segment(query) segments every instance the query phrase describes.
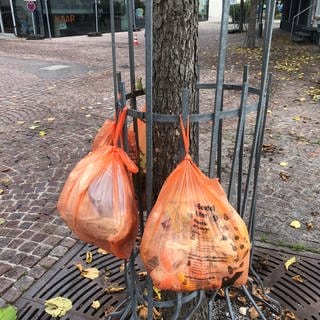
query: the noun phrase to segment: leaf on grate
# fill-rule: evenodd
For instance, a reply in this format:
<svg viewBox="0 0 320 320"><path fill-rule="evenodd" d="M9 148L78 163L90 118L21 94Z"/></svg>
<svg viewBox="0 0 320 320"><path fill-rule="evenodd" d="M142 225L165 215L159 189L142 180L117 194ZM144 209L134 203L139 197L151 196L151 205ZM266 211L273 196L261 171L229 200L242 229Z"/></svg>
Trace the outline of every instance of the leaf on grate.
<svg viewBox="0 0 320 320"><path fill-rule="evenodd" d="M86 252L86 260L85 258L86 263L91 263L93 260L93 256L91 251L87 251L89 252Z"/></svg>
<svg viewBox="0 0 320 320"><path fill-rule="evenodd" d="M96 268L90 268L84 269L82 265L80 264L76 264L76 266L79 270L82 276L86 278L88 278L92 280L99 277L99 270Z"/></svg>
<svg viewBox="0 0 320 320"><path fill-rule="evenodd" d="M259 314L255 308L256 307L251 307L249 310L249 316L250 320L258 319L259 318Z"/></svg>
<svg viewBox="0 0 320 320"><path fill-rule="evenodd" d="M246 315L247 315L248 308L246 307L241 307L240 306L239 311L240 314L245 316Z"/></svg>
<svg viewBox="0 0 320 320"><path fill-rule="evenodd" d="M243 305L247 305L247 300L245 296L238 296L237 299L237 301L241 303Z"/></svg>
<svg viewBox="0 0 320 320"><path fill-rule="evenodd" d="M7 320L16 320L17 318L17 311L14 306L9 305L8 306L1 308L0 309L0 319Z"/></svg>
<svg viewBox="0 0 320 320"><path fill-rule="evenodd" d="M137 308L137 314L139 318L139 319L143 319L144 320L148 319L148 309L147 307L143 305L139 305Z"/></svg>
<svg viewBox="0 0 320 320"><path fill-rule="evenodd" d="M285 261L284 265L287 271L289 270L289 268L292 264L297 262L296 257L294 256L292 257L286 261Z"/></svg>
<svg viewBox="0 0 320 320"><path fill-rule="evenodd" d="M104 255L105 255L109 253L105 250L101 248L98 248L97 251L97 253Z"/></svg>
<svg viewBox="0 0 320 320"><path fill-rule="evenodd" d="M144 280L147 276L147 272L145 271L140 271L142 272L138 272L139 281L140 280Z"/></svg>
<svg viewBox="0 0 320 320"><path fill-rule="evenodd" d="M294 313L288 310L285 311L285 316L284 320L296 320L296 317Z"/></svg>
<svg viewBox="0 0 320 320"><path fill-rule="evenodd" d="M72 307L72 301L69 299L62 297L55 297L45 301L45 312L53 317L61 317L65 315Z"/></svg>
<svg viewBox="0 0 320 320"><path fill-rule="evenodd" d="M153 285L153 290L156 296L157 301L158 300L161 300L161 290L154 286Z"/></svg>
<svg viewBox="0 0 320 320"><path fill-rule="evenodd" d="M105 315L106 317L115 310L115 307L114 306L110 306L106 308L108 309L105 310Z"/></svg>
<svg viewBox="0 0 320 320"><path fill-rule="evenodd" d="M290 177L290 175L284 172L280 172L279 175L281 179L282 180L286 182Z"/></svg>
<svg viewBox="0 0 320 320"><path fill-rule="evenodd" d="M302 275L296 275L292 277L293 280L297 282L303 283L304 282L301 276Z"/></svg>
<svg viewBox="0 0 320 320"><path fill-rule="evenodd" d="M115 287L111 286L107 288L106 287L105 292L110 294L113 293L119 293L124 291L125 289L125 287Z"/></svg>
<svg viewBox="0 0 320 320"><path fill-rule="evenodd" d="M125 270L125 265L126 264L122 263L119 268L119 271L122 272Z"/></svg>
<svg viewBox="0 0 320 320"><path fill-rule="evenodd" d="M95 309L99 309L101 305L99 300L94 300L91 305L91 308Z"/></svg>
<svg viewBox="0 0 320 320"><path fill-rule="evenodd" d="M296 220L293 220L290 224L290 226L296 229L297 229L301 228L301 224L300 221Z"/></svg>

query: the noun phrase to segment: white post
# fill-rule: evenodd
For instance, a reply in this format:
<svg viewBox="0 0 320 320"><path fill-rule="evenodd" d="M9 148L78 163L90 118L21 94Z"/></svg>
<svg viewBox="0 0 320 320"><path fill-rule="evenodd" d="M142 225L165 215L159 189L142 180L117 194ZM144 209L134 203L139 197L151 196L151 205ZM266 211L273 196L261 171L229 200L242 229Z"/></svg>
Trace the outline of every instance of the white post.
<svg viewBox="0 0 320 320"><path fill-rule="evenodd" d="M31 15L32 19L33 31L34 35L36 35L35 25L34 12L32 12Z"/></svg>
<svg viewBox="0 0 320 320"><path fill-rule="evenodd" d="M1 7L0 9L0 32L3 33L4 33L4 27L2 17Z"/></svg>
<svg viewBox="0 0 320 320"><path fill-rule="evenodd" d="M10 5L12 17L13 24L14 30L15 35L17 36L16 20L15 21L14 9L12 0L10 0Z"/></svg>

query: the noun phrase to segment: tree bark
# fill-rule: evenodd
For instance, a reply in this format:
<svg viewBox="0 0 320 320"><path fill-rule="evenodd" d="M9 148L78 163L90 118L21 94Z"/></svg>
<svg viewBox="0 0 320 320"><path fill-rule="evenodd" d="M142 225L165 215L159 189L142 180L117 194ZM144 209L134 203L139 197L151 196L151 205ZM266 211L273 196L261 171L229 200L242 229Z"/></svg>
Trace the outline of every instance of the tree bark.
<svg viewBox="0 0 320 320"><path fill-rule="evenodd" d="M249 48L255 48L256 46L256 16L257 8L259 1L260 0L251 0L250 2L250 6L248 20L248 29L246 43L246 47Z"/></svg>
<svg viewBox="0 0 320 320"><path fill-rule="evenodd" d="M197 50L198 28L198 0L153 0L154 5L153 50L153 79L154 83L153 92L153 108L155 113L179 115L181 113L182 89L187 88L190 90L190 109L191 113L196 112L195 99L197 75ZM178 124L172 124L154 123L154 163L154 186L153 193L156 198L164 181L180 160L179 155L179 144L181 141L180 129ZM191 153L197 147L195 143L191 143Z"/></svg>

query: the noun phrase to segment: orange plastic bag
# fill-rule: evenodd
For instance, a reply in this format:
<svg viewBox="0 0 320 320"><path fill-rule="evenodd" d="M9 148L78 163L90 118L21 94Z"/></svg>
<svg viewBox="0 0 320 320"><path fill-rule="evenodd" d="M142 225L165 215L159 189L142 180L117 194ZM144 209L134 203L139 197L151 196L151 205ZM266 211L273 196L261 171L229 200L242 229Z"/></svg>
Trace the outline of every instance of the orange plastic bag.
<svg viewBox="0 0 320 320"><path fill-rule="evenodd" d="M99 130L93 141L92 147L92 151L94 151L103 146L107 145L111 145L113 141L113 137L115 130L116 122L112 120L108 119L107 119Z"/></svg>
<svg viewBox="0 0 320 320"><path fill-rule="evenodd" d="M201 289L217 289L229 284L242 285L246 283L248 275L250 251L250 244L248 232L245 223L229 203L224 191L217 179L210 179L203 174L197 166L193 163L189 154L189 133L184 130L183 123L181 122L182 131L186 152L185 158L170 175L166 180L161 190L157 200L147 220L140 248L141 258L156 287L163 290L184 291L191 291Z"/></svg>
<svg viewBox="0 0 320 320"><path fill-rule="evenodd" d="M62 217L66 223L83 241L92 243L106 250L121 259L128 259L131 253L136 239L138 224L138 217L131 173L136 173L138 170L135 164L121 148L117 147L117 143L126 117L127 109L125 109L120 116L113 135L113 145L102 146L93 152L89 154L79 162L70 174L66 182L59 199L57 207Z"/></svg>

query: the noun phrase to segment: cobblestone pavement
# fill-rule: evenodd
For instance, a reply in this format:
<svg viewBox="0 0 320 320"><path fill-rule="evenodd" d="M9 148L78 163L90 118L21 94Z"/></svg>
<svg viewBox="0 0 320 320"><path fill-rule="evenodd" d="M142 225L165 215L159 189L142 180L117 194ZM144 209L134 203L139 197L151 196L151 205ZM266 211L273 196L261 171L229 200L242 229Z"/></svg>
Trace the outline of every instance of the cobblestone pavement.
<svg viewBox="0 0 320 320"><path fill-rule="evenodd" d="M67 176L73 167L90 149L92 139L105 118L113 116L113 94L110 34L95 38L82 36L38 41L19 39L0 39L0 212L1 216L0 229L0 306L6 302L12 303L40 277L76 243L76 238L63 223L56 210L56 202ZM261 240L273 242L280 241L313 249L319 249L320 190L319 179L320 157L319 102L298 99L303 85L296 87L292 85L285 90L281 87L274 87L270 116L267 127L266 144L273 145L272 154L263 154L257 214L257 237ZM204 67L201 75L204 82L214 78L214 66L206 57L211 51L213 59L216 53L217 29L213 23L202 23L200 30L200 62ZM128 82L128 54L125 33L118 33L117 37L117 64L123 78ZM138 33L140 45L136 49L136 67L137 77L144 77L143 47L144 35L142 30ZM228 61L226 79L233 82L242 79L236 61ZM295 230L288 226L293 218L302 221L302 228ZM286 182L278 177L284 170L288 177ZM40 69L52 66L64 66L55 70ZM233 45L238 35L230 35ZM280 161L289 163L285 168L279 165ZM307 228L306 223L312 223L312 228ZM207 141L202 142L207 150ZM313 46L307 46L313 50L318 50ZM254 73L252 81L258 76Z"/></svg>

